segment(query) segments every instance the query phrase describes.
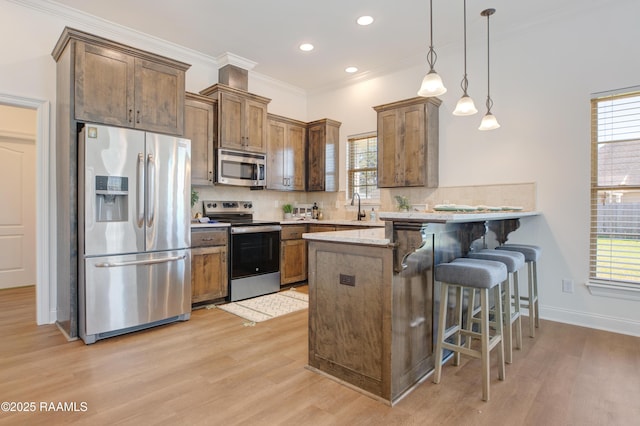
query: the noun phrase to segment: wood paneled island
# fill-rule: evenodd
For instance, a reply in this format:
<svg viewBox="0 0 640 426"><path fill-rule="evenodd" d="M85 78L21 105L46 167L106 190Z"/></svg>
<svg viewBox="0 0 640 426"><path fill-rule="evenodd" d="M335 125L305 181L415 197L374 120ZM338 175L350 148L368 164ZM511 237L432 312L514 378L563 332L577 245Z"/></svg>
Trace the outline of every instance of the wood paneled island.
<svg viewBox="0 0 640 426"><path fill-rule="evenodd" d="M500 212L492 213L381 213L380 217L385 221L385 228L303 234L309 243L309 369L328 376L392 406L428 376L434 366L433 344L435 317L439 306L434 294L433 265L465 255L473 242L484 236L488 229L496 229L505 239L509 232L518 228L520 217L536 216L538 212Z"/></svg>

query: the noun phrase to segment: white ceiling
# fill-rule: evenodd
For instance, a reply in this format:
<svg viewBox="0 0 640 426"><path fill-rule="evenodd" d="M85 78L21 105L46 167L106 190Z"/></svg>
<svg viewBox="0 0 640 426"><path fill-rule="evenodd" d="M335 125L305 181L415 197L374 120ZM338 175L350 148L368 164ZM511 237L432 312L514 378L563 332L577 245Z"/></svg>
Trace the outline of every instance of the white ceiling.
<svg viewBox="0 0 640 426"><path fill-rule="evenodd" d="M347 80L425 63L429 40L429 0L96 0L56 0L56 2L121 25L197 51L215 58L227 52L257 63L253 71L307 90L314 90L342 84ZM468 43L486 41L486 19L479 16L482 10L491 7L498 11L491 18L491 40L547 20L575 14L584 9L616 0L467 0ZM437 51L445 47L460 47L463 41L462 30L463 0L434 0L434 45ZM372 25L362 28L354 22L362 14L372 15L375 19ZM311 52L302 52L297 48L301 42L311 42L316 48ZM344 69L352 64L361 70L354 75L345 74Z"/></svg>

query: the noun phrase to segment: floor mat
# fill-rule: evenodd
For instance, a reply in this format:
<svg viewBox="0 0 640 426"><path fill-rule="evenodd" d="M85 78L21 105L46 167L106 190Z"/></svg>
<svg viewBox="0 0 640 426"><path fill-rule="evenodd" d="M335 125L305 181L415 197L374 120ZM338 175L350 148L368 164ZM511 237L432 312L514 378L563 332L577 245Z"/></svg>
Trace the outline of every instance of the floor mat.
<svg viewBox="0 0 640 426"><path fill-rule="evenodd" d="M217 305L217 308L233 314L255 323L264 321L293 312L308 308L308 294L290 290L281 292L244 300L221 305Z"/></svg>

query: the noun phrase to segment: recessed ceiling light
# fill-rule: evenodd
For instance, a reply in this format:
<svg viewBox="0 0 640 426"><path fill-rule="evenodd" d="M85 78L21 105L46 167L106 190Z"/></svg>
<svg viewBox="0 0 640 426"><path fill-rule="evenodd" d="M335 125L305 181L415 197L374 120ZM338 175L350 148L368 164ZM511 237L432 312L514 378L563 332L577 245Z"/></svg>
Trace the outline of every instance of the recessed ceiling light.
<svg viewBox="0 0 640 426"><path fill-rule="evenodd" d="M362 16L357 19L357 23L362 26L370 25L374 20L373 17L366 15L364 16Z"/></svg>
<svg viewBox="0 0 640 426"><path fill-rule="evenodd" d="M345 72L350 73L354 73L358 71L358 68L353 66L352 66L345 68Z"/></svg>
<svg viewBox="0 0 640 426"><path fill-rule="evenodd" d="M299 46L299 48L300 50L305 51L310 51L314 49L314 47L312 44L308 43L304 43Z"/></svg>

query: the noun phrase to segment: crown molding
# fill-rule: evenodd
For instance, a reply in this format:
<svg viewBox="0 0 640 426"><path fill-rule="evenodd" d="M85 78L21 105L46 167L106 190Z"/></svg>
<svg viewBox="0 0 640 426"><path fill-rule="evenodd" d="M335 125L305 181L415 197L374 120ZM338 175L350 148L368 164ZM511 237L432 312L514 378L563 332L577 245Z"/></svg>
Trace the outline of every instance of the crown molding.
<svg viewBox="0 0 640 426"><path fill-rule="evenodd" d="M229 52L226 52L214 58L220 68L227 65L232 65L250 71L257 65L257 62L252 61Z"/></svg>

